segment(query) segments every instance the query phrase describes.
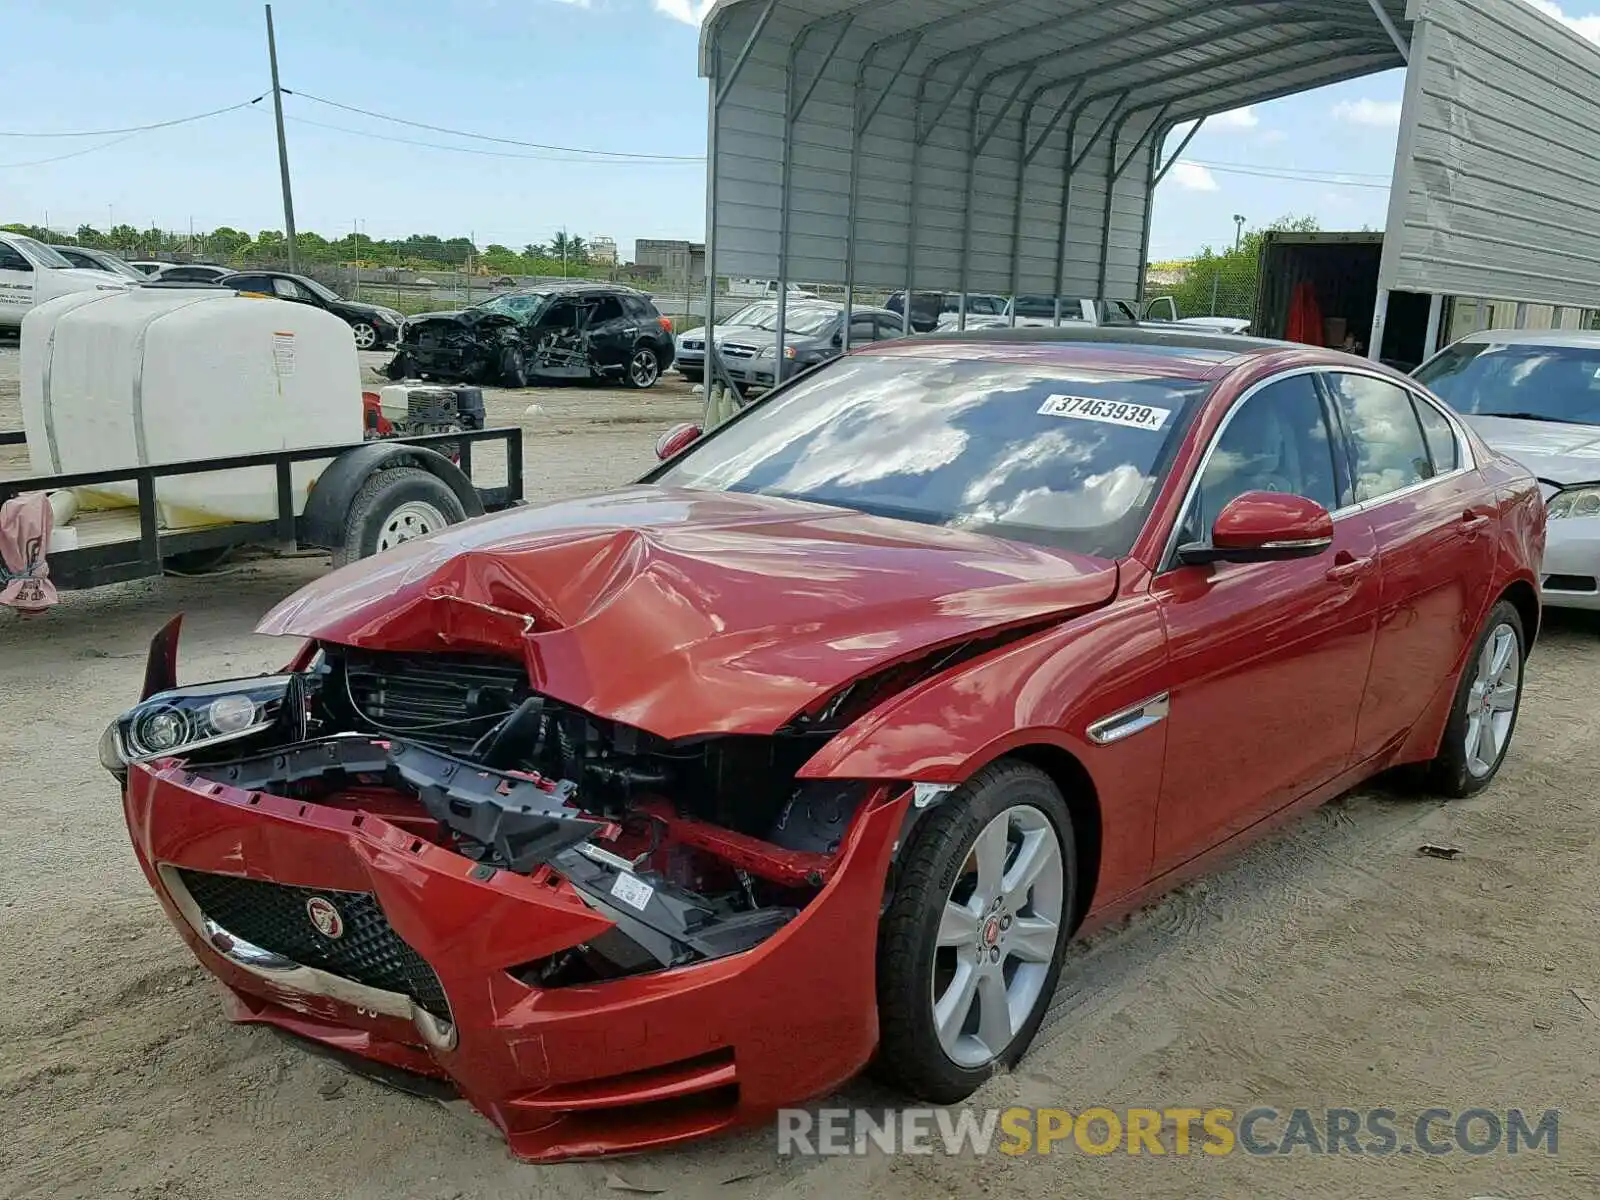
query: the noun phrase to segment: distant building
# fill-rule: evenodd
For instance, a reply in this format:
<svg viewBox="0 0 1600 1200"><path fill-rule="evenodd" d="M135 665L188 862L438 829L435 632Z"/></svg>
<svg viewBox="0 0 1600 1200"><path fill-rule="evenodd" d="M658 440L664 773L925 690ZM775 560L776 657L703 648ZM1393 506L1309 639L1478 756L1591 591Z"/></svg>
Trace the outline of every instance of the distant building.
<svg viewBox="0 0 1600 1200"><path fill-rule="evenodd" d="M659 268L663 281L672 282L684 279L703 280L705 272L705 245L684 240L638 239L635 243L634 261L637 266Z"/></svg>
<svg viewBox="0 0 1600 1200"><path fill-rule="evenodd" d="M590 238L587 244L591 263L602 266L615 266L618 261L618 252L615 240L607 236L595 236Z"/></svg>

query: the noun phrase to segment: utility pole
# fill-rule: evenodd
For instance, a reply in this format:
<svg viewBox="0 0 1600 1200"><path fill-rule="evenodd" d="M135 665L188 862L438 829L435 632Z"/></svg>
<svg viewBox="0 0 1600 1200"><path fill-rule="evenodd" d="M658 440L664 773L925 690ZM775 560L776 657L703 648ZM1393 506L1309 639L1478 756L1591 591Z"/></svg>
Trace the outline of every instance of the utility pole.
<svg viewBox="0 0 1600 1200"><path fill-rule="evenodd" d="M355 261L353 265L354 281L354 298L359 301L360 295L360 249L359 218L355 218L352 223L354 250L354 257Z"/></svg>
<svg viewBox="0 0 1600 1200"><path fill-rule="evenodd" d="M282 104L281 100L282 90L280 85L271 5L266 3L265 8L269 56L275 114L288 253L288 270L292 273L296 268L296 237Z"/></svg>
<svg viewBox="0 0 1600 1200"><path fill-rule="evenodd" d="M1243 215L1235 214L1233 218L1236 225L1235 251L1237 252L1240 248L1242 240L1242 232L1246 219Z"/></svg>

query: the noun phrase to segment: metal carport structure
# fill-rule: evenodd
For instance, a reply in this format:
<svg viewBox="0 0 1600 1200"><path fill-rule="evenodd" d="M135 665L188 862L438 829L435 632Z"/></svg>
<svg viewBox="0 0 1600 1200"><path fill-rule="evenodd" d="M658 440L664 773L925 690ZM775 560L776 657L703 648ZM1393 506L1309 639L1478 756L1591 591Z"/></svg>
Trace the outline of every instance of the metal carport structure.
<svg viewBox="0 0 1600 1200"><path fill-rule="evenodd" d="M1574 123L1553 110L1569 104L1591 132L1600 128L1600 53L1516 0L964 0L719 0L703 25L699 67L709 83L707 271L712 293L718 275L838 285L852 303L856 287L1134 299L1142 293L1153 191L1184 146L1162 161L1166 135L1179 123L1408 64L1417 26L1429 26L1427 59L1409 74L1381 288L1429 291L1441 243L1475 256L1539 238L1538 226L1474 200L1459 165L1468 159L1501 209L1517 203L1506 157L1476 153L1491 122L1498 142ZM1575 244L1600 246L1600 196L1542 206L1538 224L1565 223L1564 258L1525 269L1526 292L1474 290L1472 261L1449 277L1457 293L1577 304L1575 293L1600 283L1600 255ZM1600 150L1576 130L1538 145L1542 155ZM1502 227L1476 243L1461 234L1485 223ZM1557 295L1538 283L1539 272L1567 281ZM1512 89L1493 78L1497 69L1520 74ZM1459 109L1463 95L1488 107Z"/></svg>
<svg viewBox="0 0 1600 1200"><path fill-rule="evenodd" d="M710 81L707 273L842 285L850 299L856 286L1132 298L1141 288L1152 191L1168 165L1157 160L1164 135L1180 122L1402 65L1409 32L1402 0L1052 0L720 0L702 27L701 71Z"/></svg>

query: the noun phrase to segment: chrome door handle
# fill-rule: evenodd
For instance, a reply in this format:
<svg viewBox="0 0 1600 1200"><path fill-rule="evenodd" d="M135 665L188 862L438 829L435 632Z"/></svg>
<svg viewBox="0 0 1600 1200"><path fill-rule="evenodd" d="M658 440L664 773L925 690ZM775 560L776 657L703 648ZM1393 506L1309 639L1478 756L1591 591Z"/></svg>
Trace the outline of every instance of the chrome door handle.
<svg viewBox="0 0 1600 1200"><path fill-rule="evenodd" d="M1326 579L1331 582L1347 585L1355 582L1369 571L1373 563L1373 559L1368 557L1337 563L1326 571Z"/></svg>

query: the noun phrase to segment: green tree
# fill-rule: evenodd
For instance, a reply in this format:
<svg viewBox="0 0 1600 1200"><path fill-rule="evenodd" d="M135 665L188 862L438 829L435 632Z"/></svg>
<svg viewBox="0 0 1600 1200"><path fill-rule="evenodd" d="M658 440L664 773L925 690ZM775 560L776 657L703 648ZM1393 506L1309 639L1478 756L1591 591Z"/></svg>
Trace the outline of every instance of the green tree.
<svg viewBox="0 0 1600 1200"><path fill-rule="evenodd" d="M1242 236L1237 247L1226 246L1220 251L1208 244L1190 261L1183 283L1158 291L1175 299L1180 317L1210 315L1253 319L1263 234L1270 231L1315 232L1321 228L1314 217L1288 215L1275 220L1264 228L1251 230Z"/></svg>

